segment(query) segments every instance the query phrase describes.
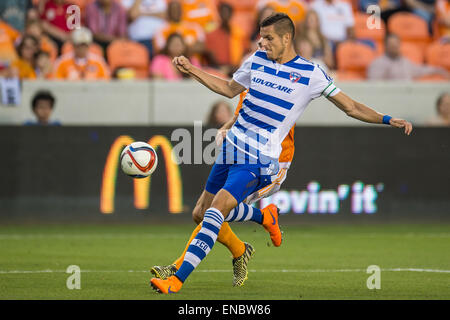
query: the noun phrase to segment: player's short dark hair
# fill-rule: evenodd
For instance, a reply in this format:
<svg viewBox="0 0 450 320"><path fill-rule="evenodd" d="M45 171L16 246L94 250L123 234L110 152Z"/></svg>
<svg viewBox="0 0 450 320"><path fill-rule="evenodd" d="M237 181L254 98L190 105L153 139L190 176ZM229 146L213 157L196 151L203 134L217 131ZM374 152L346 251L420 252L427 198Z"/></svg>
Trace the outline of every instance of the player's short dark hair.
<svg viewBox="0 0 450 320"><path fill-rule="evenodd" d="M51 107L53 109L55 102L56 101L55 98L51 92L46 90L41 90L37 92L36 93L32 98L32 102L31 106L33 111L37 107L37 103L41 100L50 101Z"/></svg>
<svg viewBox="0 0 450 320"><path fill-rule="evenodd" d="M287 33L291 34L292 41L294 39L295 35L295 26L292 20L287 14L281 13L275 13L264 19L260 24L260 28L265 27L272 25L274 25L275 31L277 34L281 36Z"/></svg>

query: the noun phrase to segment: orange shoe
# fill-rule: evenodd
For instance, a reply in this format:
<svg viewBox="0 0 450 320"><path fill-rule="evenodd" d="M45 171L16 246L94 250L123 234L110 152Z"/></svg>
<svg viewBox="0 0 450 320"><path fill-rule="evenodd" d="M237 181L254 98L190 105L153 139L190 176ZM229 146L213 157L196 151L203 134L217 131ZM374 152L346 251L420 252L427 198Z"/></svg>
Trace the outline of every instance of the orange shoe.
<svg viewBox="0 0 450 320"><path fill-rule="evenodd" d="M183 284L176 276L171 276L165 280L160 279L156 278L152 278L150 281L150 284L157 292L167 294L174 293L178 292L181 288Z"/></svg>
<svg viewBox="0 0 450 320"><path fill-rule="evenodd" d="M269 232L272 242L275 247L280 247L282 240L282 233L279 226L278 221L278 208L274 204L270 204L261 210L263 215L263 227Z"/></svg>

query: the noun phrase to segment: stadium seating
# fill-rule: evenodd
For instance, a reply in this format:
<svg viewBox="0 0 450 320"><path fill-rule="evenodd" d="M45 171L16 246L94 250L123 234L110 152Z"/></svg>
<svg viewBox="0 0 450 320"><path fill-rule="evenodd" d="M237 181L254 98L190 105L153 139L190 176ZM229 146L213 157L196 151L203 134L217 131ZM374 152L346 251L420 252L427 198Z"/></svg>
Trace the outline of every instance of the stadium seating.
<svg viewBox="0 0 450 320"><path fill-rule="evenodd" d="M422 49L425 54L426 45L430 42L430 36L428 32L428 27L426 21L420 17L414 14L405 12L398 12L400 13L393 14L388 21L388 31L397 35L404 42L410 43L415 45Z"/></svg>
<svg viewBox="0 0 450 320"><path fill-rule="evenodd" d="M434 42L428 46L426 53L426 62L431 65L438 66L445 68L449 71L450 71L450 43L442 44L438 42Z"/></svg>
<svg viewBox="0 0 450 320"><path fill-rule="evenodd" d="M450 72L450 44L442 44L438 42L434 42L427 47L426 52L425 59L427 64L435 66L439 66L445 68ZM436 74L434 75L425 76L415 79L417 81L428 81L432 82L443 81L449 81L445 77L441 75Z"/></svg>
<svg viewBox="0 0 450 320"><path fill-rule="evenodd" d="M370 47L364 44L358 42L350 41L346 41L342 43L337 47L336 57L338 69L337 76L338 80L362 80L366 79L366 72L367 68L376 56L375 51Z"/></svg>
<svg viewBox="0 0 450 320"><path fill-rule="evenodd" d="M402 55L406 57L413 62L417 64L423 64L424 60L424 55L423 50L422 50L415 45L410 43L405 42L401 44L400 50Z"/></svg>
<svg viewBox="0 0 450 320"><path fill-rule="evenodd" d="M136 78L140 79L144 79L148 77L149 73L149 55L146 47L145 46L135 42L127 40L115 40L108 46L107 51L107 59L112 73L119 67L124 67L133 69L136 73Z"/></svg>
<svg viewBox="0 0 450 320"><path fill-rule="evenodd" d="M101 46L95 43L92 43L89 47L89 52L94 54L99 55L103 57L104 52ZM65 54L73 51L73 46L71 42L70 41L66 41L68 42L65 42L61 49L61 54Z"/></svg>
<svg viewBox="0 0 450 320"><path fill-rule="evenodd" d="M383 21L380 18L380 29L368 29L367 22L370 17L371 16L360 12L356 12L354 16L355 20L355 34L356 38L361 39L370 39L376 43L376 47L377 55L379 55L383 53L384 44L384 40L386 32L386 27Z"/></svg>

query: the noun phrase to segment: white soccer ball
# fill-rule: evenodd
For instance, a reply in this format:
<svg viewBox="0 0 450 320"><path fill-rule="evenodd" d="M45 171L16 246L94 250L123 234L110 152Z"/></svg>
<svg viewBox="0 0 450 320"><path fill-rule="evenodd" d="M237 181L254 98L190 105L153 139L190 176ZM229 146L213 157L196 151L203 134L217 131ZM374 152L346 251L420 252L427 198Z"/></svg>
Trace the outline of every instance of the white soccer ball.
<svg viewBox="0 0 450 320"><path fill-rule="evenodd" d="M153 147L148 144L144 142L134 142L129 145L125 147L121 154L120 158L120 162L122 170L125 174L134 178L143 178L147 177L152 174L155 170L158 162L157 155Z"/></svg>

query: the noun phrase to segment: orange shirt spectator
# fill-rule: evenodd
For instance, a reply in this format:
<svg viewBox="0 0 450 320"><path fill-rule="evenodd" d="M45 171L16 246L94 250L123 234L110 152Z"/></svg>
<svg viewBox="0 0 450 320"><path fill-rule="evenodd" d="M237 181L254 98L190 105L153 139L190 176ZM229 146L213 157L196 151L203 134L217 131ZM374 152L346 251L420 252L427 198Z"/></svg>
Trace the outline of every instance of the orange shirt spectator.
<svg viewBox="0 0 450 320"><path fill-rule="evenodd" d="M179 33L184 39L187 45L190 46L198 42L205 42L205 35L202 29L198 25L194 23L184 22L178 23L167 23L163 28L159 30L155 36L155 45L157 50L160 51L164 47L167 40L170 34L175 33Z"/></svg>
<svg viewBox="0 0 450 320"><path fill-rule="evenodd" d="M12 61L18 58L14 47L14 43L20 35L20 33L6 23L0 20L0 61Z"/></svg>
<svg viewBox="0 0 450 320"><path fill-rule="evenodd" d="M155 34L154 42L157 52L163 49L168 38L170 34L177 33L181 35L188 46L192 48L196 43L202 43L205 39L205 35L200 25L197 23L185 21L182 20L182 12L183 14L181 3L177 0L172 0L168 2L167 9L167 21L161 29Z"/></svg>
<svg viewBox="0 0 450 320"><path fill-rule="evenodd" d="M185 21L195 22L199 24L206 32L210 31L217 25L218 17L217 12L215 6L215 1L207 0L180 0L182 5L183 19Z"/></svg>
<svg viewBox="0 0 450 320"><path fill-rule="evenodd" d="M103 57L93 54L89 52L89 46L92 42L92 34L89 29L84 27L74 30L71 35L74 51L60 57L55 63L54 72L53 76L55 79L76 80L105 80L110 79L110 71Z"/></svg>
<svg viewBox="0 0 450 320"><path fill-rule="evenodd" d="M443 37L448 38L450 38L450 1L446 0L437 0L436 5L436 19L438 30L437 30L439 38Z"/></svg>
<svg viewBox="0 0 450 320"><path fill-rule="evenodd" d="M271 7L277 12L284 13L288 15L293 20L294 24L298 24L304 20L308 6L305 2L298 0L262 0L264 1L259 1L258 6L260 8L267 6Z"/></svg>
<svg viewBox="0 0 450 320"><path fill-rule="evenodd" d="M16 59L18 60L14 60L11 64L11 68L16 71L15 72L17 76L21 79L36 79L36 75L30 63L25 60L21 59Z"/></svg>
<svg viewBox="0 0 450 320"><path fill-rule="evenodd" d="M233 9L228 3L219 3L219 13L222 21L220 26L213 31L207 34L206 39L206 47L208 51L212 52L215 57L217 62L222 65L239 66L245 50L248 45L246 45L246 40L245 35L238 25L231 23L231 19L233 14Z"/></svg>
<svg viewBox="0 0 450 320"><path fill-rule="evenodd" d="M35 55L39 48L39 44L38 40L34 37L29 35L25 35L22 39L17 49L17 51L19 58L15 60L11 63L11 67L20 79L35 79L36 77L33 67L34 65L34 59Z"/></svg>
<svg viewBox="0 0 450 320"><path fill-rule="evenodd" d="M97 55L90 53L89 52L85 58L76 58L75 53L71 52L62 56L56 61L54 75L53 73L53 78L57 79L74 80L106 80L110 79L110 72L103 58Z"/></svg>

